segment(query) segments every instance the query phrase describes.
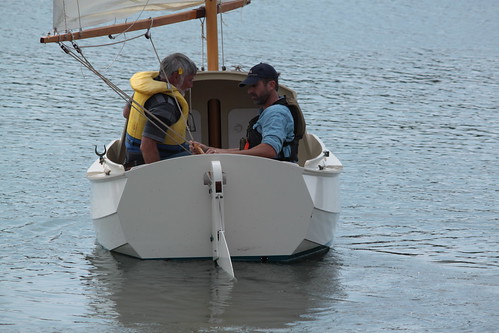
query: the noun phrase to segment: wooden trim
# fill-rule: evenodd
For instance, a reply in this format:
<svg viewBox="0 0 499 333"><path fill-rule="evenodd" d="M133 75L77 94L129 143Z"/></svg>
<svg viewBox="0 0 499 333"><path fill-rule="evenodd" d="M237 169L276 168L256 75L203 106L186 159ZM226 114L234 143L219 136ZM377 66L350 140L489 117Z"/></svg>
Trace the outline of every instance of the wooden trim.
<svg viewBox="0 0 499 333"><path fill-rule="evenodd" d="M146 29L153 27L167 25L190 20L201 18L206 16L205 6L200 8L178 13L171 14L154 18L153 19L149 18L129 23L125 23L74 32L40 37L40 43L48 43L68 41L105 36L121 33L125 31L129 32ZM242 7L251 2L251 0L234 0L220 5L218 9L218 14Z"/></svg>

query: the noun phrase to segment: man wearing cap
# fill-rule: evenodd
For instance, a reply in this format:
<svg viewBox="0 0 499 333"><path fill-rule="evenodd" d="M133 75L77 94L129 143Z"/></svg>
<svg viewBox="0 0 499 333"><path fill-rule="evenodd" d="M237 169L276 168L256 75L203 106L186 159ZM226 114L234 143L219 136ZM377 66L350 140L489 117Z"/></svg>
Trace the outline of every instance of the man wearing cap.
<svg viewBox="0 0 499 333"><path fill-rule="evenodd" d="M278 77L279 75L271 65L264 63L260 63L250 69L247 78L238 85L241 87L247 87L248 94L254 103L260 107L259 115L251 120L248 127L246 142L243 147L230 149L222 149L209 147L199 143L194 143L202 148L207 154L222 153L229 153L249 155L292 161L295 159L292 155L291 147L294 139L294 122L293 117L289 109L286 105L285 98L280 98L278 94Z"/></svg>

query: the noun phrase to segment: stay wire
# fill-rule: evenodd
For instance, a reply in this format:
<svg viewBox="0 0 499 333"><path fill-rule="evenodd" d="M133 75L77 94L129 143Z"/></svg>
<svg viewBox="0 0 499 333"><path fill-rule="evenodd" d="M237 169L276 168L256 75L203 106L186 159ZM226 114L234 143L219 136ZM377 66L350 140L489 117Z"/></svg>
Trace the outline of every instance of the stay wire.
<svg viewBox="0 0 499 333"><path fill-rule="evenodd" d="M220 32L221 44L222 62L222 68L225 72L226 69L225 64L224 45L224 34L223 27L224 23L222 13L222 11L220 11ZM221 2L220 0L219 4L220 6L220 2Z"/></svg>
<svg viewBox="0 0 499 333"><path fill-rule="evenodd" d="M178 133L160 119L138 103L129 95L122 90L103 75L89 62L77 44L73 42L73 48L78 54L73 51L66 45L61 42L59 44L64 51L86 68L97 76L107 85L123 99L128 103L143 116L149 119L151 118L155 120L152 124L186 151L190 152L182 145L187 139ZM174 133L176 137L167 132L169 130ZM184 142L179 142L176 138L181 138ZM161 126L164 126L167 130L165 131Z"/></svg>
<svg viewBox="0 0 499 333"><path fill-rule="evenodd" d="M201 60L202 68L201 68L204 72L205 58L205 51L204 53L205 46L205 42L206 38L205 33L205 19L203 18L200 19L201 25Z"/></svg>
<svg viewBox="0 0 499 333"><path fill-rule="evenodd" d="M184 113L180 112L182 120L185 123L186 127L186 131L189 135L192 141L193 140L194 140L193 136L189 128L188 123L188 115L186 119ZM159 64L161 64L161 60L158 53L152 38L152 35L148 34L148 38L152 46L157 59ZM175 87L169 82L168 77L164 71L163 68L161 68L163 76L167 81L168 87L169 89L170 87ZM174 99L179 110L182 110L176 96L173 96ZM191 111L190 108L190 104L189 103L189 108L188 113L192 112Z"/></svg>

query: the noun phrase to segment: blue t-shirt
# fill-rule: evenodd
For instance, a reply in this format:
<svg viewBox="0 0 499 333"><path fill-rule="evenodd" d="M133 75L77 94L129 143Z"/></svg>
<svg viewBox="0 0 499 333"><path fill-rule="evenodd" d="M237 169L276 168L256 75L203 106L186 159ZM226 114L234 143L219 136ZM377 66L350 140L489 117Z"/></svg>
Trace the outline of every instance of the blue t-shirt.
<svg viewBox="0 0 499 333"><path fill-rule="evenodd" d="M260 111L260 117L253 127L255 129L262 135L262 142L271 145L278 155L283 148L283 143L292 141L294 138L294 121L290 110L285 105L279 104L274 104L262 111ZM286 158L290 156L291 152L291 148L289 145L284 147L283 153Z"/></svg>

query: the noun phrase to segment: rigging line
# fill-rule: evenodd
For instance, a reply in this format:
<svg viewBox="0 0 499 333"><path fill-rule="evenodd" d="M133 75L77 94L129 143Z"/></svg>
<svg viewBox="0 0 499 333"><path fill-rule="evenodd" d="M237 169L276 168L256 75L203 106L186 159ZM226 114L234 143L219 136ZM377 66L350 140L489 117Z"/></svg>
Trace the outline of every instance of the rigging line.
<svg viewBox="0 0 499 333"><path fill-rule="evenodd" d="M137 102L132 98L128 101L134 109L142 116L148 119L153 118L155 121L151 121L151 123L165 135L169 137L172 140L185 151L191 152L181 144L187 142L187 139L179 134L169 126L156 116ZM178 138L182 139L184 141L179 143ZM168 130L164 130L160 125L164 126ZM173 134L168 133L169 129ZM156 120L159 124L155 122Z"/></svg>
<svg viewBox="0 0 499 333"><path fill-rule="evenodd" d="M189 116L193 117L192 118L192 123L193 121L192 127L194 129L191 130L190 126L187 126L187 129L192 140L194 139L192 134L192 131L194 131L196 131L194 116L192 113L192 89L189 89L189 103L188 101L189 109Z"/></svg>
<svg viewBox="0 0 499 333"><path fill-rule="evenodd" d="M154 126L184 149L184 150L189 151L181 145L186 141L188 141L186 137L181 135L169 126L156 116L141 106L142 112L135 107L134 108L143 116L149 119L151 118L156 121L151 122ZM88 60L83 54L81 50L77 53L81 54L81 59L76 59L83 65L92 72L100 78L114 91L127 102L134 99L127 94L98 71ZM164 130L160 125L164 126L168 130ZM179 142L178 138L182 139L184 142ZM77 56L73 51L73 57ZM169 130L173 133L171 134L167 131ZM78 47L75 43L74 45ZM156 122L160 124L154 123Z"/></svg>
<svg viewBox="0 0 499 333"><path fill-rule="evenodd" d="M97 45L77 46L81 49L88 48L100 47L109 46L121 43L123 43L122 47L121 48L112 61L107 65L106 70L112 67L115 62L116 62L118 58L122 53L124 49L125 45L125 43L134 39L144 36L146 34L142 34L131 38L125 38L124 40L111 43Z"/></svg>
<svg viewBox="0 0 499 333"><path fill-rule="evenodd" d="M205 31L205 18L201 18L200 20L201 22L201 54L202 60L201 58L202 69L204 72L205 56L204 50L205 46L205 38L206 40Z"/></svg>
<svg viewBox="0 0 499 333"><path fill-rule="evenodd" d="M110 43L101 44L89 45L84 46L80 46L80 48L88 48L101 47L110 46L122 43L125 43L144 36L147 35L144 33L130 38L126 38L123 40Z"/></svg>
<svg viewBox="0 0 499 333"><path fill-rule="evenodd" d="M65 2L63 0L62 7L63 5L64 21L64 25L66 29L66 31L68 31L67 26L68 26L67 23L66 6ZM54 31L54 35L56 30L56 29L57 28L53 27Z"/></svg>
<svg viewBox="0 0 499 333"><path fill-rule="evenodd" d="M122 53L127 42L138 38L144 36L148 37L147 36L148 32L149 33L149 29L147 32L130 38L126 38L126 31L119 34L124 36L123 40L110 43L92 45L84 46L77 46L81 49L84 48L88 48L99 47L117 45L115 44L123 43L123 44L121 48L109 65L105 68L106 70L112 67L115 62L116 62L118 58ZM151 22L151 26L152 28L153 21L152 19ZM111 38L115 40L116 37Z"/></svg>
<svg viewBox="0 0 499 333"><path fill-rule="evenodd" d="M141 105L132 98L129 102L131 102L131 107L133 107L141 116L145 117L149 120L153 119L155 121L151 121L151 123L165 135L175 142L179 147L188 152L191 152L181 144L187 142L186 138L182 136L165 123L155 115ZM168 130L164 130L160 125L164 126ZM179 142L179 138L183 140L183 142ZM168 133L169 129L173 134Z"/></svg>
<svg viewBox="0 0 499 333"><path fill-rule="evenodd" d="M120 49L112 60L105 69L106 70L110 69L116 62L121 55L124 50L126 44L124 43L123 42ZM126 36L125 34L124 36Z"/></svg>
<svg viewBox="0 0 499 333"><path fill-rule="evenodd" d="M88 69L100 78L110 87L116 92L120 95L124 96L126 94L103 75L90 63L76 43L73 43L73 46L77 52L81 55L81 59L76 59ZM73 53L75 56L77 55Z"/></svg>
<svg viewBox="0 0 499 333"><path fill-rule="evenodd" d="M121 41L116 41L116 42L100 44L84 46L78 46L80 49L83 48L99 47L117 45L115 44L123 43L123 45L121 49L115 57L113 61L108 65L106 69L107 69L111 68L123 51L125 46L124 43L136 39L145 35L149 32L149 29L146 33L130 38L126 38L126 33L137 21L140 17L144 11L149 2L149 0L148 0L143 7L141 12L135 21L125 30L119 34L116 35L119 36L123 35L124 37L125 38ZM80 21L81 22L81 17L79 7L78 8L78 17ZM117 36L113 37L109 34L109 38L115 39L116 37ZM153 19L151 19L151 28L153 24ZM80 32L81 30L81 23L80 24ZM78 1L78 7L79 5L79 0Z"/></svg>
<svg viewBox="0 0 499 333"><path fill-rule="evenodd" d="M220 26L221 44L222 62L222 69L224 70L226 69L225 64L224 45L224 36L223 27L224 23L222 13L222 11L220 11L220 19L221 21ZM221 2L222 1L219 1L219 7Z"/></svg>
<svg viewBox="0 0 499 333"><path fill-rule="evenodd" d="M189 124L189 115L192 115L192 112L191 114L192 109L191 108L192 95L192 91L193 90L189 89L189 101L188 103L189 111L187 115L186 124L186 130L190 137L193 142L194 140L194 138L191 131ZM193 116L192 117L194 123L194 119Z"/></svg>
<svg viewBox="0 0 499 333"><path fill-rule="evenodd" d="M114 91L127 102L134 99L127 94L108 79L94 68L88 60L86 60L82 54L81 58L77 56L74 52L68 52L72 57L78 61L85 67L96 75L100 78ZM169 129L169 126L163 123L160 119L156 119L156 117L145 109L143 110L150 116L159 122L159 123ZM182 136L177 133L175 133L177 136L182 138ZM164 130L161 131L166 134ZM173 129L172 132L176 132ZM142 115L146 116L145 114Z"/></svg>
<svg viewBox="0 0 499 333"><path fill-rule="evenodd" d="M142 8L141 12L137 15L137 17L131 25L126 29L122 32L116 35L117 36L121 35L122 34L126 34L136 23L140 18L144 12L149 3L150 0L147 0L147 1ZM152 20L154 19L150 17L151 21ZM151 28L152 26L152 21L151 23ZM126 20L125 21L126 23Z"/></svg>
<svg viewBox="0 0 499 333"><path fill-rule="evenodd" d="M143 116L149 119L149 117L155 120L157 122L150 122L163 133L179 145L183 150L190 152L181 144L188 140L183 136L178 133L156 116L136 102L132 98L95 69L88 60L84 57L82 53L75 48L80 55L81 53L81 57L80 57L72 51L64 43L60 43L61 47L65 52L71 56L81 64L100 78L114 91L123 99L128 102L132 101L132 106ZM183 139L184 142L179 142L177 138ZM168 128L175 136L167 132ZM160 127L160 125L164 126L167 130ZM75 43L73 47L77 46ZM158 122L159 124L155 123Z"/></svg>
<svg viewBox="0 0 499 333"><path fill-rule="evenodd" d="M116 35L114 38L123 34L126 34L136 23L136 22L140 20L140 18L146 9L148 5L150 0L147 0L147 1L142 8L136 19L133 22L133 23L128 26L128 28ZM77 4L79 31L82 31L83 29L81 21L80 0L76 0ZM68 28L66 10L66 6L65 1L63 1L65 26L67 32L71 32ZM110 45L114 45L116 43L110 43L108 44L103 44L95 46L85 46L88 47L94 47ZM128 40L130 40L143 36L141 35ZM121 41L123 42L127 42L126 38L125 41ZM125 22L127 21L126 19ZM151 25L152 27L152 22Z"/></svg>
<svg viewBox="0 0 499 333"><path fill-rule="evenodd" d="M180 112L182 119L186 125L187 133L189 133L191 140L194 140L192 134L189 129L188 122L188 114L187 117L181 112ZM150 41L158 61L161 65L161 61L158 53L154 43L152 39L152 35L149 35L149 39ZM170 83L166 74L162 68L161 69L163 72L163 76L166 78L168 86L174 87L177 88L175 86ZM176 97L174 95L173 97L174 99L178 109L182 110L178 101ZM178 92L178 87L177 90ZM190 109L190 104L189 107Z"/></svg>
<svg viewBox="0 0 499 333"><path fill-rule="evenodd" d="M64 45L63 49L81 64L100 78L114 91L122 98L128 101L131 97L113 83L98 71L84 56L81 51L82 50L74 49L82 56L80 57L74 52L70 51L68 47L62 43L61 47ZM75 44L77 48L78 46Z"/></svg>
<svg viewBox="0 0 499 333"><path fill-rule="evenodd" d="M78 19L79 23L80 31L82 31L81 16L80 11L80 7L79 0L77 2L78 15Z"/></svg>

